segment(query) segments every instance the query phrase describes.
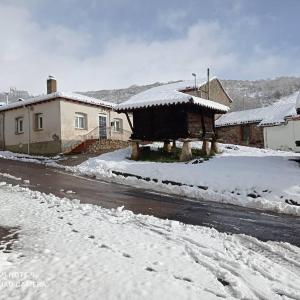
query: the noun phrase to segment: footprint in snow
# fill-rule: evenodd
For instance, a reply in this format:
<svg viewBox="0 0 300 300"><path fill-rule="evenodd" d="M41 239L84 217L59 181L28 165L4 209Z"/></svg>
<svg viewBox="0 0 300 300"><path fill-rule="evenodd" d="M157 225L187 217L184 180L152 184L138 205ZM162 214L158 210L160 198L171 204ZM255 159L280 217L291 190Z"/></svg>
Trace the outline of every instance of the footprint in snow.
<svg viewBox="0 0 300 300"><path fill-rule="evenodd" d="M148 267L144 270L151 272L158 272L156 270L150 267Z"/></svg>
<svg viewBox="0 0 300 300"><path fill-rule="evenodd" d="M180 280L188 282L190 282L190 283L194 281L187 277L183 277L175 276L174 274L174 278Z"/></svg>

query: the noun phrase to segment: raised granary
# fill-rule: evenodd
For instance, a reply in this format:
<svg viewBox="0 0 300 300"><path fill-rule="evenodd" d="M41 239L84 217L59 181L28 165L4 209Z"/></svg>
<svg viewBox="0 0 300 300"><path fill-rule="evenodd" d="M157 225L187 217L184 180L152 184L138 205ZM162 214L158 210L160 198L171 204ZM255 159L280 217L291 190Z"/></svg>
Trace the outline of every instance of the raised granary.
<svg viewBox="0 0 300 300"><path fill-rule="evenodd" d="M138 141L161 141L165 143L176 140L180 140L187 144L193 140L214 140L215 136L215 115L226 113L229 109L229 107L219 103L217 99L207 99L202 97L207 97L208 93L202 93L201 97L194 96L200 88L206 84L204 80L199 87L195 88L192 81L181 81L179 82L156 87L136 95L131 98L127 101L119 105L115 108L118 112L127 114L132 113L133 117L132 132L131 138L134 143L134 153L137 153L136 149ZM190 145L184 145L184 151L185 155L180 156L182 160L187 160L190 156ZM220 89L219 94L226 92L217 84L216 88ZM219 102L224 102L223 97Z"/></svg>

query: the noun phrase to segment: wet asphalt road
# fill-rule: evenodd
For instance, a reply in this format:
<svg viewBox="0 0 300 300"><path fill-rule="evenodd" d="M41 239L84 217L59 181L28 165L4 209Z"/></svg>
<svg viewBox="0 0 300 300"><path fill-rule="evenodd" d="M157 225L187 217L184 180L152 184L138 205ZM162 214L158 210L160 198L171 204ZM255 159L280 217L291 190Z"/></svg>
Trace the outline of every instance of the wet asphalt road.
<svg viewBox="0 0 300 300"><path fill-rule="evenodd" d="M151 215L161 218L176 220L189 224L206 226L215 228L221 232L236 233L241 233L253 236L264 241L271 240L287 242L295 245L300 246L300 218L282 214L268 213L256 210L243 208L237 206L215 203L206 201L196 202L185 197L156 193L146 190L113 183L109 183L93 179L78 176L53 168L42 165L0 159L0 172L30 180L30 189L53 194L57 196L63 197L80 199L81 203L89 203L99 205L106 208L115 208L122 206L136 213ZM4 181L19 185L22 182L6 178L0 176L0 181ZM76 194L68 194L63 191L73 190Z"/></svg>

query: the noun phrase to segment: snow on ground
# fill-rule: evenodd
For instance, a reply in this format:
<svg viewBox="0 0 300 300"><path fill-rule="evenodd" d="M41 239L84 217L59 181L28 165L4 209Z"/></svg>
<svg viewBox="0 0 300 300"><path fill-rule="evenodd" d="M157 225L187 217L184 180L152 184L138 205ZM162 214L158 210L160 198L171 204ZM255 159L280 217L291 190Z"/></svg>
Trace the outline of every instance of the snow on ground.
<svg viewBox="0 0 300 300"><path fill-rule="evenodd" d="M19 154L6 151L0 151L0 158L11 159L44 164L55 167L64 168L65 170L102 179L154 190L160 192L166 192L186 196L200 201L205 200L227 203L253 208L296 215L300 216L300 164L294 160L300 159L300 153L271 150L225 144L220 144L220 149L222 153L207 161L198 164L196 160L186 163L160 163L136 161L129 160L130 154L130 148L123 149L101 155L90 159L76 167L68 167L57 164L57 161L65 158L59 156L52 158ZM114 171L131 174L152 180L147 181L131 177L125 177L114 173ZM182 186L175 186L164 181L172 181L183 184ZM160 143L153 143L150 148L155 149L163 145ZM194 148L201 148L201 142L193 143Z"/></svg>
<svg viewBox="0 0 300 300"><path fill-rule="evenodd" d="M20 153L16 153L8 151L0 151L0 158L5 159L16 160L26 162L36 163L41 164L45 164L52 165L57 167L60 166L56 164L57 161L63 159L59 156L51 157L40 156L30 155Z"/></svg>
<svg viewBox="0 0 300 300"><path fill-rule="evenodd" d="M254 238L243 235L228 235L209 228L182 224L176 221L162 220L150 216L136 215L123 209L109 210L56 197L1 183L0 188L0 226L7 226L18 228L19 239L9 254L0 250L0 299L219 299L219 297L229 299L300 299L300 249L287 243L269 242L261 242Z"/></svg>
<svg viewBox="0 0 300 300"><path fill-rule="evenodd" d="M195 164L194 161L187 163L160 163L136 161L129 160L130 152L129 148L108 153L92 158L76 167L72 168L73 172L104 178L119 182L187 196L200 200L202 199L233 204L248 207L291 214L300 215L300 206L294 205L300 202L300 165L293 159L300 158L300 154L295 153L223 144L220 149L224 152L207 161ZM112 171L134 174L145 178L158 179L157 183L152 181L148 182L130 177L117 176ZM177 186L161 183L167 180L185 184L185 186ZM158 147L160 144L153 144L152 148ZM196 186L207 187L206 190ZM291 201L295 204L289 204L285 202Z"/></svg>

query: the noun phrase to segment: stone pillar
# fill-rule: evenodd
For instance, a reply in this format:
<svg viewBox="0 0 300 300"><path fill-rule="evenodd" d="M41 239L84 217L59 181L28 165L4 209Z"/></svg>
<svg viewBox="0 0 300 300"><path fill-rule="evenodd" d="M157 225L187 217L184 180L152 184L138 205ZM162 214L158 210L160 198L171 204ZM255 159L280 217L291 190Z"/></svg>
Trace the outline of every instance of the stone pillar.
<svg viewBox="0 0 300 300"><path fill-rule="evenodd" d="M140 156L140 151L139 142L137 141L132 141L131 144L131 148L132 150L131 155L131 159L133 160L137 160L135 161L139 160Z"/></svg>
<svg viewBox="0 0 300 300"><path fill-rule="evenodd" d="M207 139L203 139L202 151L204 156L208 156L210 153L209 145L209 141Z"/></svg>
<svg viewBox="0 0 300 300"><path fill-rule="evenodd" d="M168 141L164 141L163 151L168 153L171 152L171 143Z"/></svg>
<svg viewBox="0 0 300 300"><path fill-rule="evenodd" d="M182 150L180 156L180 161L188 161L192 159L192 156L191 145L190 141L184 141L183 144Z"/></svg>
<svg viewBox="0 0 300 300"><path fill-rule="evenodd" d="M214 155L218 153L219 152L218 148L218 144L216 138L213 138L211 142L211 144L210 155Z"/></svg>
<svg viewBox="0 0 300 300"><path fill-rule="evenodd" d="M176 151L176 140L173 140L172 143L172 148L171 150L174 154Z"/></svg>

